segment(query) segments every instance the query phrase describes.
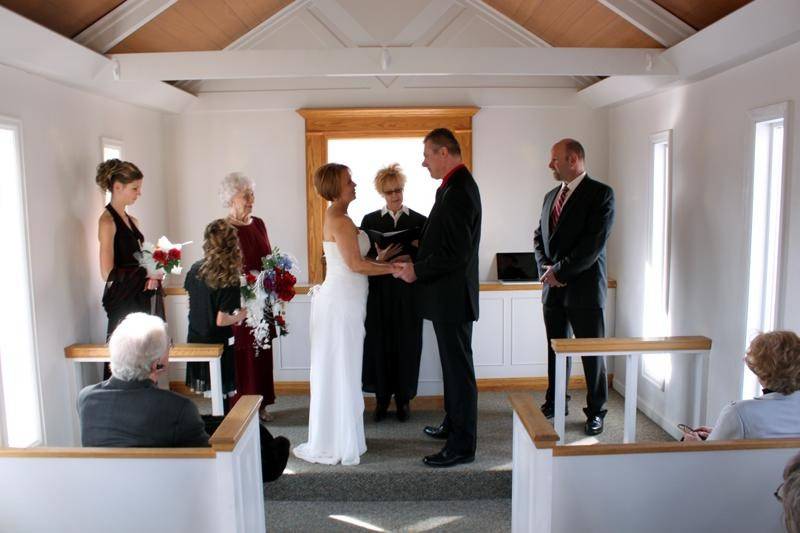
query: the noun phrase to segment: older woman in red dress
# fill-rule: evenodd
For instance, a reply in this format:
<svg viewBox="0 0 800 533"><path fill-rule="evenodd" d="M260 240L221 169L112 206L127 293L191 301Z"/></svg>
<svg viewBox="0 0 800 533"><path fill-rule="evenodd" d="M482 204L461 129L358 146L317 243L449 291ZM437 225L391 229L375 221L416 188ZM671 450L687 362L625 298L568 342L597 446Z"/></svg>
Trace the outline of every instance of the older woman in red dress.
<svg viewBox="0 0 800 533"><path fill-rule="evenodd" d="M237 230L244 272L262 269L261 259L272 252L264 220L251 215L255 198L253 180L240 173L230 173L222 182L220 196L223 206L229 209L227 219ZM257 394L264 396L259 417L268 422L273 417L267 411L267 406L275 402L273 371L273 357L271 348L255 350L252 329L245 324L234 326L235 350L235 378L237 395L232 404L242 395Z"/></svg>

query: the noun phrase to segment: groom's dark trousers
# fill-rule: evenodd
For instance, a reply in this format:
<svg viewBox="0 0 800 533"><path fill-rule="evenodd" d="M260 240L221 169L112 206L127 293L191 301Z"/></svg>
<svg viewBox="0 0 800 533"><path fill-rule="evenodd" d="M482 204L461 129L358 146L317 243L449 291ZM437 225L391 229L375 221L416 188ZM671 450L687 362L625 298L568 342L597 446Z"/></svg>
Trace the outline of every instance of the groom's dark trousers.
<svg viewBox="0 0 800 533"><path fill-rule="evenodd" d="M422 317L432 321L437 340L442 367L444 389L445 417L444 424L449 433L446 448L459 454L471 454L475 452L477 436L477 390L471 348L473 322L478 319L478 252L481 229L481 204L478 186L465 166L460 165L446 176L436 194L436 200L422 232L419 251L414 267L417 278L416 287L417 305Z"/></svg>

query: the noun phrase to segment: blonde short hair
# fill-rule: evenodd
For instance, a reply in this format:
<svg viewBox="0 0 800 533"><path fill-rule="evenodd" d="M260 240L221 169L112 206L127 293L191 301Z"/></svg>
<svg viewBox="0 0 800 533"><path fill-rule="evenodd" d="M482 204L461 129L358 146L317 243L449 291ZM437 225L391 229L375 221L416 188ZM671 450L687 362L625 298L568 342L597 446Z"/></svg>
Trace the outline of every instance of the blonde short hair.
<svg viewBox="0 0 800 533"><path fill-rule="evenodd" d="M761 334L755 337L748 347L745 359L747 365L760 380L765 387L775 392L790 394L800 389L800 337L792 331L774 331Z"/></svg>
<svg viewBox="0 0 800 533"><path fill-rule="evenodd" d="M400 166L397 162L390 165L379 170L374 180L374 184L375 188L379 194L383 195L386 184L390 182L397 182L399 186L404 187L406 183L407 179Z"/></svg>
<svg viewBox="0 0 800 533"><path fill-rule="evenodd" d="M137 381L146 379L150 375L153 363L159 360L164 354L169 343L165 323L161 318L143 313L132 313L119 323L109 339L110 365L112 376L124 381Z"/></svg>
<svg viewBox="0 0 800 533"><path fill-rule="evenodd" d="M326 200L333 201L340 196L342 188L342 175L346 172L350 172L350 168L345 165L337 163L328 163L319 167L315 172L313 178L313 183L316 190L319 195Z"/></svg>

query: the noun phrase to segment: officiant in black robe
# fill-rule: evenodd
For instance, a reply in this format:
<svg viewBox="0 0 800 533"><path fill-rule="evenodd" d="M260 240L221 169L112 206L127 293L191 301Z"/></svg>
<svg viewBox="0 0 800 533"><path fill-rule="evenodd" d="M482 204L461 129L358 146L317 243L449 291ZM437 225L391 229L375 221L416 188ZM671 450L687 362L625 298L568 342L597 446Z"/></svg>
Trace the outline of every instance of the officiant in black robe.
<svg viewBox="0 0 800 533"><path fill-rule="evenodd" d="M376 393L375 422L386 417L391 398L394 394L398 421L406 421L409 417L409 402L417 393L422 343L422 320L416 312L412 287L390 275L370 277L365 325L366 333L364 344L362 375L363 391ZM379 171L374 181L376 189L387 202L383 208L365 215L360 227L370 235L371 247L368 256L382 260L413 260L416 256L419 233L426 220L425 216L410 209L403 205L403 193L406 177L398 165L394 164Z"/></svg>

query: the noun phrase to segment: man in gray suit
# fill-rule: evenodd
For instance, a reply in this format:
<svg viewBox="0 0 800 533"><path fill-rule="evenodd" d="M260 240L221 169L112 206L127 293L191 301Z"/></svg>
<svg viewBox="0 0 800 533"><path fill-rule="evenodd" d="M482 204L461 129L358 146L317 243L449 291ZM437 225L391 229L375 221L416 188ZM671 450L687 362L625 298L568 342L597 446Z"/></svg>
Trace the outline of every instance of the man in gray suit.
<svg viewBox="0 0 800 533"><path fill-rule="evenodd" d="M197 447L208 446L209 435L205 432L205 424L193 402L189 399L156 386L157 374L167 367L169 352L169 343L165 324L160 318L142 313L134 313L125 318L116 329L109 340L112 378L84 388L77 399L83 446L110 447Z"/></svg>

